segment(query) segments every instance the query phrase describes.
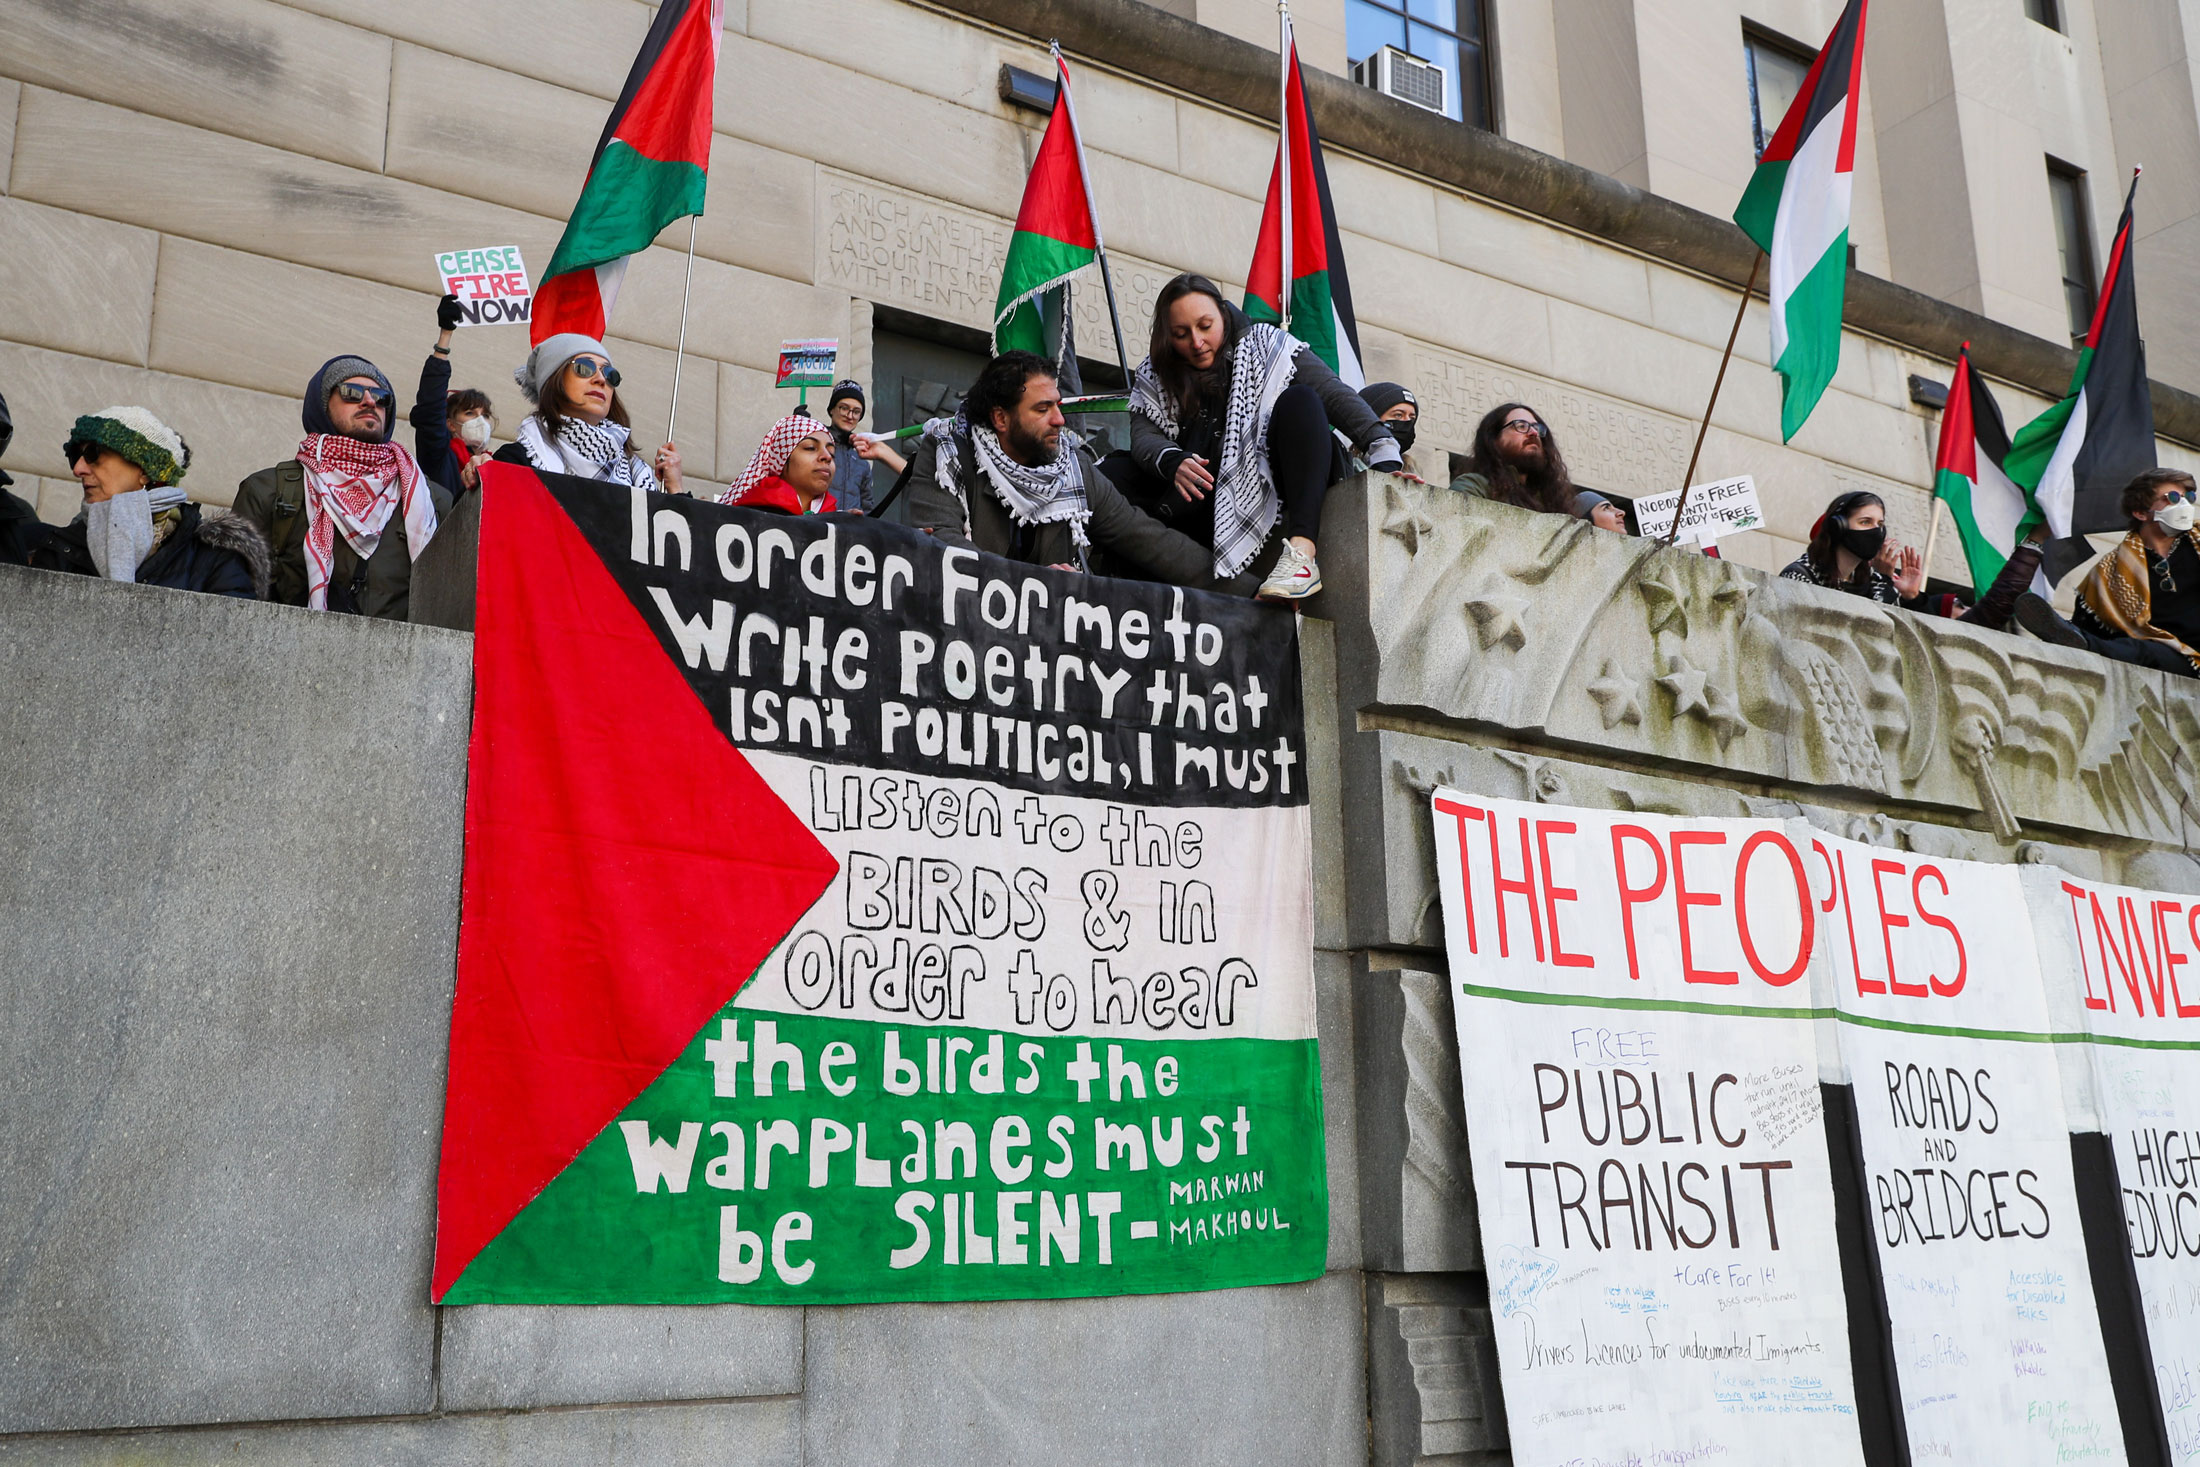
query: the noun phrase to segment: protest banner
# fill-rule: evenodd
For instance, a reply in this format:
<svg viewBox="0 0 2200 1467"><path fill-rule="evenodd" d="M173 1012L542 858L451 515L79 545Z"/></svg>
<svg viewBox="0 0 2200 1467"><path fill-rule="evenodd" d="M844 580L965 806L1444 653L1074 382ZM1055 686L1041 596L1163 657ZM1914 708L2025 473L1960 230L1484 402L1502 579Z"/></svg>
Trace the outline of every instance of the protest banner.
<svg viewBox="0 0 2200 1467"><path fill-rule="evenodd" d="M1762 526L1764 518L1752 476L1741 476L1689 488L1685 518L1675 539L1679 543L1709 543L1717 538ZM1645 538L1663 539L1670 529L1683 491L1673 490L1634 499L1638 533Z"/></svg>
<svg viewBox="0 0 2200 1467"><path fill-rule="evenodd" d="M530 322L533 290L518 246L500 246L441 252L435 258L443 293L456 296L461 310L460 327Z"/></svg>
<svg viewBox="0 0 2200 1467"><path fill-rule="evenodd" d="M1322 1273L1328 1234L1322 1116L1313 1016L1310 840L1295 619L1249 601L1016 565L862 517L785 517L498 466L485 475L476 633L476 719L435 1292L443 1302L799 1303L1099 1295L1303 1280Z"/></svg>
<svg viewBox="0 0 2200 1467"><path fill-rule="evenodd" d="M783 341L779 355L775 380L775 387L806 388L832 385L835 379L838 339L801 339Z"/></svg>
<svg viewBox="0 0 2200 1467"><path fill-rule="evenodd" d="M2024 1467L2076 1461L2123 1462L2124 1442L2080 1217L2054 1032L2031 927L2014 917L2025 901L2016 867L1917 855L1839 839L1793 822L1794 840L1807 850L1823 965L1839 1020L1839 1052L1852 1086L1865 1188L1912 1461L1980 1461Z"/></svg>
<svg viewBox="0 0 2200 1467"><path fill-rule="evenodd" d="M1812 986L1816 919L1802 855L1779 822L1667 819L1488 799L1438 789L1431 804L1476 1192L1513 1460L1523 1467L1714 1460L1822 1466L1863 1462L1821 1091Z"/></svg>
<svg viewBox="0 0 2200 1467"><path fill-rule="evenodd" d="M2185 978L2177 970L2200 961L2200 899L2088 881L2049 867L2027 867L2022 875L2057 1029L2087 1034L2088 1044L2064 1047L2074 1152L2101 1213L2102 1246L2094 1255L2094 1291L2110 1337L2127 1427L2137 1420L2151 1428L2155 1456L2179 1465L2200 1461L2200 976ZM2119 1305L2136 1292L2139 1319L2118 1319ZM2128 1364L2113 1351L2120 1340L2129 1354Z"/></svg>

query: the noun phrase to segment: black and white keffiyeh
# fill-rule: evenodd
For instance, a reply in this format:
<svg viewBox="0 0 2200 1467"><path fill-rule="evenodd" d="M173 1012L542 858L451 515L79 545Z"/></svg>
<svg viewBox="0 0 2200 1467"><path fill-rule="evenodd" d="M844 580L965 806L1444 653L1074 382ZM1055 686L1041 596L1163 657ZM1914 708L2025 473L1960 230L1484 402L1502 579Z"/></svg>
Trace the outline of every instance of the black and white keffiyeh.
<svg viewBox="0 0 2200 1467"><path fill-rule="evenodd" d="M1230 386L1220 439L1221 450L1214 491L1214 572L1218 578L1236 575L1250 563L1275 525L1281 507L1265 449L1270 422L1277 400L1296 375L1295 358L1301 342L1269 323L1253 323L1234 345ZM1131 411L1174 440L1181 431L1178 415L1149 357L1136 369L1131 398Z"/></svg>
<svg viewBox="0 0 2200 1467"><path fill-rule="evenodd" d="M1091 514L1080 455L1083 439L1066 427L1060 434L1056 456L1049 465L1027 466L1011 458L990 426L970 424L969 435L977 469L983 472L998 498L1016 522L1026 526L1066 522L1081 558L1088 549L1087 526ZM928 421L924 436L935 446L935 479L948 486L964 507L964 535L969 535L969 511L964 467L954 428L960 419L942 418Z"/></svg>
<svg viewBox="0 0 2200 1467"><path fill-rule="evenodd" d="M646 461L632 451L628 430L614 423L590 424L573 417L563 417L554 442L544 431L540 417L532 413L523 419L517 437L534 467L544 471L571 474L650 491L660 487L654 473Z"/></svg>

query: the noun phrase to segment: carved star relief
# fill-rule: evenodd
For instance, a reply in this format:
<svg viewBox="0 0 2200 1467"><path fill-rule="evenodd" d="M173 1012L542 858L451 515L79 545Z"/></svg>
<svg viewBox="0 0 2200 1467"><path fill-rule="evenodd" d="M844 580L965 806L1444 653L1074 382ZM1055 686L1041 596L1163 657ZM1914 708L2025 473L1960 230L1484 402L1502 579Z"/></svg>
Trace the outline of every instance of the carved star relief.
<svg viewBox="0 0 2200 1467"><path fill-rule="evenodd" d="M1588 685L1587 691L1599 706L1604 728L1610 729L1621 723L1640 725L1643 717L1640 695L1640 680L1624 675L1616 658L1607 658L1598 679Z"/></svg>
<svg viewBox="0 0 2200 1467"><path fill-rule="evenodd" d="M1657 574L1638 583L1638 589L1648 607L1649 628L1653 635L1676 625L1680 636L1686 638L1688 634L1688 615L1684 588L1669 571L1661 569Z"/></svg>
<svg viewBox="0 0 2200 1467"><path fill-rule="evenodd" d="M1722 751L1748 727L1733 690L1722 684L1711 684L1708 689L1708 712L1705 718L1713 730Z"/></svg>
<svg viewBox="0 0 2200 1467"><path fill-rule="evenodd" d="M1465 601L1465 609L1477 625L1480 644L1485 650L1502 642L1517 651L1524 646L1526 635L1522 617L1530 605L1525 597L1505 593L1494 586Z"/></svg>
<svg viewBox="0 0 2200 1467"><path fill-rule="evenodd" d="M1433 534L1436 528L1434 522L1421 512L1417 504L1401 495L1393 488L1385 488L1390 511L1381 528L1381 533L1397 539L1406 546L1410 557L1417 554L1423 537Z"/></svg>
<svg viewBox="0 0 2200 1467"><path fill-rule="evenodd" d="M1700 717L1709 717L1710 705L1705 695L1709 673L1692 665L1685 656L1676 654L1671 660L1670 670L1656 681L1671 693L1675 701L1674 717L1693 714Z"/></svg>

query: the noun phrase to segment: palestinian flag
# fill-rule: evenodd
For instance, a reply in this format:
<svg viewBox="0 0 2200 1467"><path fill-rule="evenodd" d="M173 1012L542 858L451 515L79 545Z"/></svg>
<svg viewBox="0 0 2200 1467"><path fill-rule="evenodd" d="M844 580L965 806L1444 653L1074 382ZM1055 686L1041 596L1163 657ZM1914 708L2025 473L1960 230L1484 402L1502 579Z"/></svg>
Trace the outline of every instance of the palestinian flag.
<svg viewBox="0 0 2200 1467"><path fill-rule="evenodd" d="M1961 540L1975 595L1984 596L2020 539L2036 521L2028 494L2009 478L2004 468L2011 444L1997 402L1970 362L1967 341L1959 356L1942 421L1935 463L1934 494L1946 505Z"/></svg>
<svg viewBox="0 0 2200 1467"><path fill-rule="evenodd" d="M2139 328L2131 254L2136 173L2116 233L2091 325L2082 345L2067 396L2017 432L2006 466L2011 480L2029 490L2053 535L2042 561L2048 580L2057 582L2095 553L2083 538L2088 533L2126 530L2130 524L2119 508L2120 493L2135 475L2158 464L2144 347Z"/></svg>
<svg viewBox="0 0 2200 1467"><path fill-rule="evenodd" d="M1024 350L1046 355L1048 331L1039 300L1095 259L1102 242L1086 174L1066 63L1056 50L1057 98L1031 170L1005 260L996 306L993 351ZM1066 313L1068 303L1066 287L1055 301L1055 310Z"/></svg>
<svg viewBox="0 0 2200 1467"><path fill-rule="evenodd" d="M1283 129L1248 278L1244 309L1253 320L1283 324L1284 270L1290 268L1288 329L1356 390L1365 385L1354 312L1338 227L1318 135L1306 102L1301 69L1286 17L1284 37L1290 58L1282 105ZM1291 245L1287 262L1283 245L1285 214L1289 215ZM1284 186L1286 165L1290 169L1287 201Z"/></svg>
<svg viewBox="0 0 2200 1467"><path fill-rule="evenodd" d="M563 331L603 337L630 256L647 247L675 219L704 212L712 129L713 92L722 25L722 0L663 0L600 138L584 186L536 295L530 335L534 344Z"/></svg>
<svg viewBox="0 0 2200 1467"><path fill-rule="evenodd" d="M1851 0L1813 63L1795 101L1769 142L1733 218L1769 256L1773 365L1783 379L1782 440L1792 440L1833 378L1839 359L1867 0Z"/></svg>

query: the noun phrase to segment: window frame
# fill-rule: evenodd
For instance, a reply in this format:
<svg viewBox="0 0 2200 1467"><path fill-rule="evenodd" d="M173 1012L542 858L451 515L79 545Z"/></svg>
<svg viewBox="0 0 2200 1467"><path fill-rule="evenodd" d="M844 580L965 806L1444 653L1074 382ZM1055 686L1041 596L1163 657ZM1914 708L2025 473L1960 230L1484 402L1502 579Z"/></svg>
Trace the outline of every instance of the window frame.
<svg viewBox="0 0 2200 1467"><path fill-rule="evenodd" d="M1757 52L1760 47L1782 55L1787 59L1800 64L1806 76L1818 55L1817 49L1751 21L1744 20L1742 24L1745 71L1752 125L1752 164L1760 159L1782 119L1778 117L1767 119L1763 116L1757 71Z"/></svg>
<svg viewBox="0 0 2200 1467"><path fill-rule="evenodd" d="M1346 0L1348 18L1351 4L1362 4L1398 22L1408 44L1414 39L1414 27L1447 38L1454 53L1455 72L1446 72L1457 81L1459 116L1445 118L1494 133L1500 131L1496 68L1494 64L1495 41L1491 0L1455 0L1454 24L1448 28L1413 14L1412 0ZM1457 9L1471 7L1478 21L1474 36L1457 27ZM1468 117L1466 105L1470 89L1479 99L1482 118ZM1419 60L1440 64L1439 58L1421 56L1409 46L1400 48ZM1347 61L1356 63L1367 58L1349 56ZM1472 68L1467 64L1470 52L1475 60Z"/></svg>
<svg viewBox="0 0 2200 1467"><path fill-rule="evenodd" d="M2058 34L2065 33L2059 0L2023 0L2023 8L2026 18Z"/></svg>
<svg viewBox="0 0 2200 1467"><path fill-rule="evenodd" d="M2073 343L2082 343L2091 326L2092 317L2098 304L2099 268L2092 231L2087 171L2048 154L2044 160L2049 183L2051 225L2057 246L2058 273L2067 310L2071 309L2073 286L2082 291L2084 303L2082 322L2074 317L2070 323ZM2064 210L2056 190L2066 185L2070 194L2069 220L2076 232L2074 240L2066 242L2063 237ZM2075 279L2061 268L2065 256L2075 252L2081 277Z"/></svg>

